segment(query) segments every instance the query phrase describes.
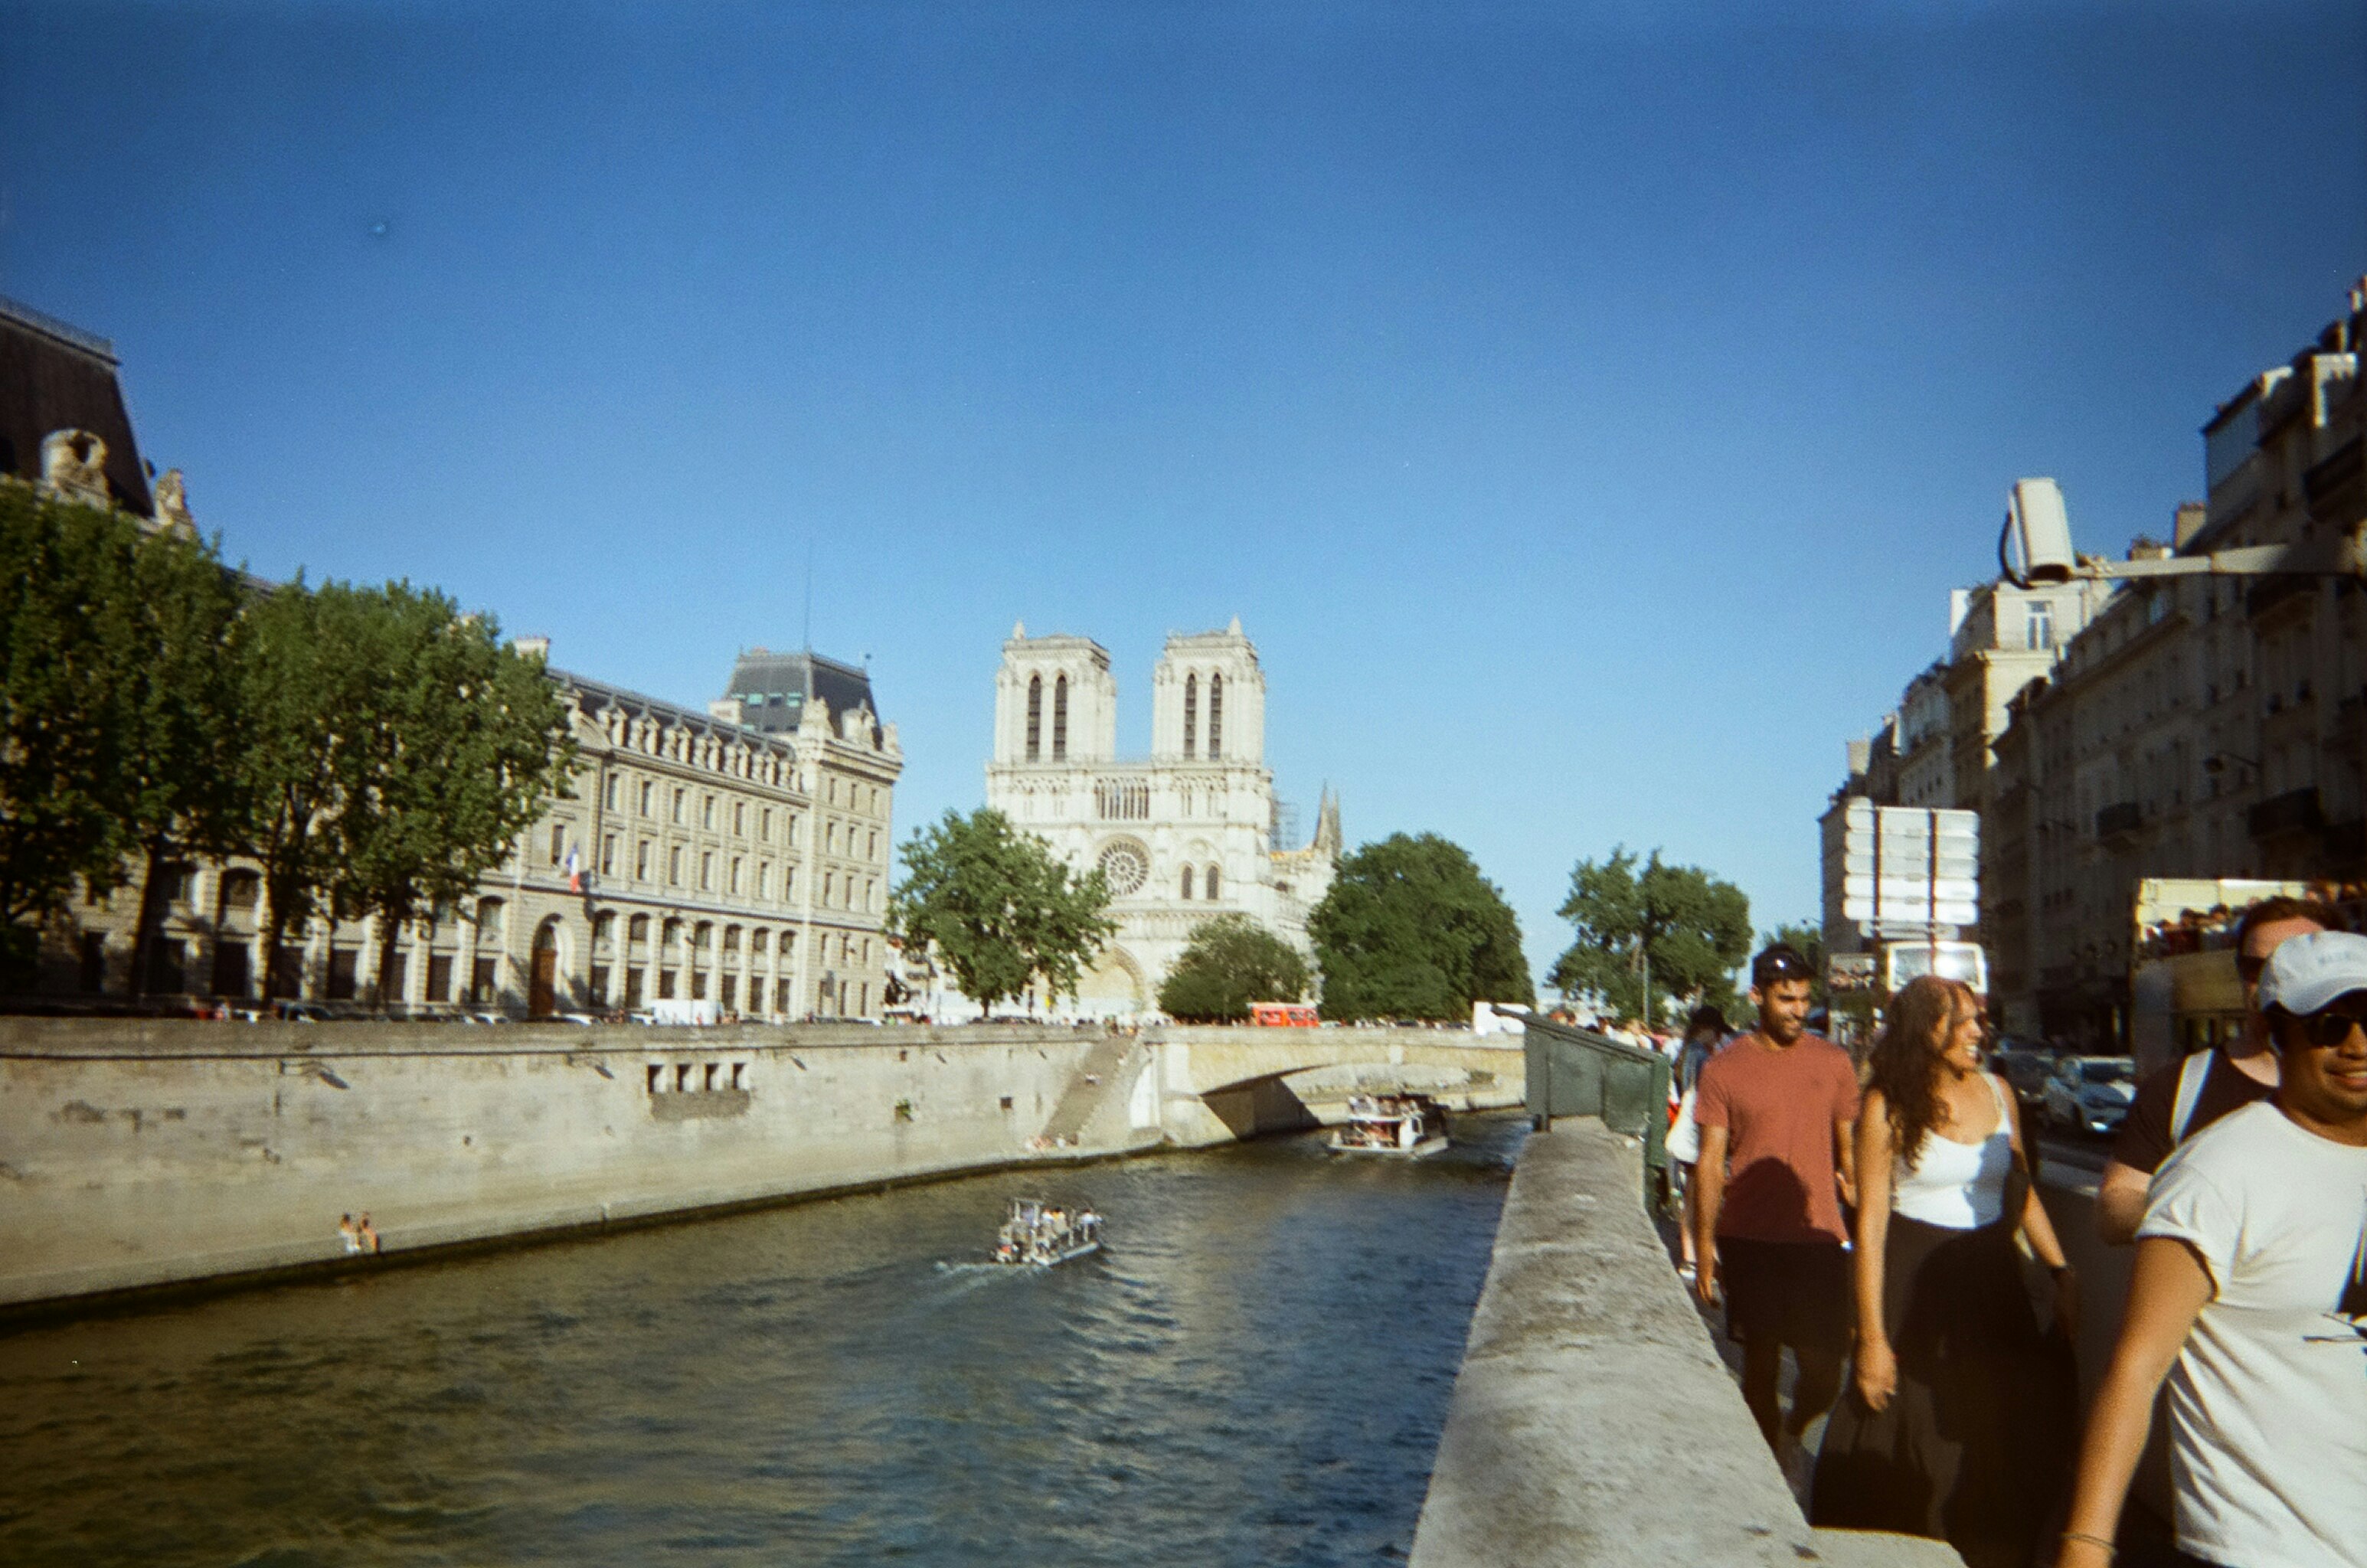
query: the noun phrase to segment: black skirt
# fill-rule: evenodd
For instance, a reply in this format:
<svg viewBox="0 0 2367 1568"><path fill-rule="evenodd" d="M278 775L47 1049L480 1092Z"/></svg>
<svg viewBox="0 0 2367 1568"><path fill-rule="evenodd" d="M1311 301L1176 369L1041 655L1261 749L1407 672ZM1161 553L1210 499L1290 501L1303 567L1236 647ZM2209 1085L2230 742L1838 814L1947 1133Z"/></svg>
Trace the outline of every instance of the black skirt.
<svg viewBox="0 0 2367 1568"><path fill-rule="evenodd" d="M2014 1237L2024 1182L2010 1181L2006 1218L1979 1229L1954 1231L1894 1214L1887 1228L1884 1314L1898 1366L1897 1388L1886 1410L1874 1413L1859 1398L1853 1376L1830 1418L1814 1476L1810 1515L1818 1526L1886 1530L1946 1540L1972 1568L2026 1568L2066 1494L2076 1452L2078 1414L2076 1370L2068 1339L2057 1329L2041 1330L2025 1287Z"/></svg>

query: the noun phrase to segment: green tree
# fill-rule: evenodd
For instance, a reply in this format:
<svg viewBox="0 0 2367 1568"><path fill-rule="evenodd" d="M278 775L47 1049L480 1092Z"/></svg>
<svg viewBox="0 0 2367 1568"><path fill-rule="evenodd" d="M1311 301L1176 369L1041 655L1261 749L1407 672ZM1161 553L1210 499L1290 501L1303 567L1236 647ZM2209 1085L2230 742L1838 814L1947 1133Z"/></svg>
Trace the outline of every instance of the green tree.
<svg viewBox="0 0 2367 1568"><path fill-rule="evenodd" d="M418 912L460 897L515 849L516 838L563 784L575 759L564 706L537 660L503 646L492 619L462 615L446 595L399 582L378 588L331 582L313 590L299 580L267 593L241 616L242 784L252 804L243 852L260 863L266 898L264 996L275 996L282 939L321 913L380 919L380 996L391 992L394 933Z"/></svg>
<svg viewBox="0 0 2367 1568"><path fill-rule="evenodd" d="M345 703L358 698L350 689L358 609L353 595L334 586L317 593L299 578L259 597L242 616L234 632L243 729L236 762L249 810L244 853L259 863L264 893L260 994L266 1001L277 994L280 947L289 929L301 930L323 909L336 867L335 810L339 801L337 748L345 726Z"/></svg>
<svg viewBox="0 0 2367 1568"><path fill-rule="evenodd" d="M1101 870L1077 874L1037 836L1018 831L1000 810L981 808L966 816L953 811L908 840L900 853L906 874L891 894L884 923L887 935L909 947L918 944L949 967L962 991L990 1012L999 1001L1018 998L1039 976L1051 997L1076 993L1083 970L1118 927L1105 913L1110 896Z"/></svg>
<svg viewBox="0 0 2367 1568"><path fill-rule="evenodd" d="M1530 1003L1535 994L1514 913L1462 848L1433 834L1397 834L1343 858L1331 886L1308 922L1323 983L1321 1007L1324 1017L1342 1020L1388 1018L1467 1019L1475 999Z"/></svg>
<svg viewBox="0 0 2367 1568"><path fill-rule="evenodd" d="M26 486L0 484L0 918L6 921L10 969L30 961L41 919L63 908L78 875L101 887L113 886L128 846L114 790L123 738L116 722L113 658L98 626L109 599L108 558L125 547L128 524L101 510L51 502Z"/></svg>
<svg viewBox="0 0 2367 1568"><path fill-rule="evenodd" d="M0 484L0 921L6 925L6 966L20 973L37 945L39 921L62 908L76 877L97 890L119 885L128 858L144 856L143 908L135 941L144 949L164 863L181 847L220 853L233 835L240 802L224 763L235 716L234 686L223 644L238 605L238 587L211 546L168 533L150 533L125 513L52 500L21 484ZM135 987L146 971L135 961Z"/></svg>
<svg viewBox="0 0 2367 1568"><path fill-rule="evenodd" d="M459 900L515 850L518 837L564 789L577 756L565 705L547 677L543 660L504 646L493 617L462 615L448 596L402 581L378 589L325 588L323 592L352 600L345 684L367 691L364 705L337 728L334 773L336 865L331 886L335 911L345 918L379 917L379 996L393 995L394 936L419 912Z"/></svg>
<svg viewBox="0 0 2367 1568"><path fill-rule="evenodd" d="M165 871L187 852L220 857L234 851L243 835L248 804L234 761L240 735L239 688L232 632L244 598L239 580L221 565L214 547L166 531L144 534L126 562L125 592L108 616L108 642L117 651L116 694L124 738L119 779L123 826L142 863L141 903L135 925L131 995L144 993L164 910Z"/></svg>
<svg viewBox="0 0 2367 1568"><path fill-rule="evenodd" d="M1656 849L1640 868L1635 853L1619 845L1603 862L1580 861L1573 870L1570 894L1558 913L1575 927L1575 941L1557 961L1547 979L1567 996L1591 995L1619 1016L1647 1018L1654 996L1691 1006L1705 1002L1730 1009L1735 1001L1730 974L1748 953L1751 934L1748 898L1739 888L1696 867L1667 865Z"/></svg>
<svg viewBox="0 0 2367 1568"><path fill-rule="evenodd" d="M1312 976L1302 954L1249 915L1230 912L1199 922L1159 990L1158 1006L1171 1017L1188 1021L1233 1021L1248 1018L1251 1000L1301 1000L1310 987Z"/></svg>

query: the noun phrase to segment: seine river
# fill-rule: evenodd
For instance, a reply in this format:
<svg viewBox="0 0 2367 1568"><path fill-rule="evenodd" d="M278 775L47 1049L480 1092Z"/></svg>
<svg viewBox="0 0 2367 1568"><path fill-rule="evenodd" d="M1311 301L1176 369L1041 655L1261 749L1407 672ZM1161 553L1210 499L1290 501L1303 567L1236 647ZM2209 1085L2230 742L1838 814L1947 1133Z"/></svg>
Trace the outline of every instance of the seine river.
<svg viewBox="0 0 2367 1568"><path fill-rule="evenodd" d="M1455 1149L1419 1164L1328 1156L1311 1136L1050 1173L977 1179L231 1297L0 1337L0 1562L10 1563L507 1563L1330 1564L1398 1561L1407 1552L1523 1123L1517 1113L1458 1120ZM1108 1216L1104 1253L1043 1274L976 1266L1007 1197L1029 1190L1092 1201Z"/></svg>

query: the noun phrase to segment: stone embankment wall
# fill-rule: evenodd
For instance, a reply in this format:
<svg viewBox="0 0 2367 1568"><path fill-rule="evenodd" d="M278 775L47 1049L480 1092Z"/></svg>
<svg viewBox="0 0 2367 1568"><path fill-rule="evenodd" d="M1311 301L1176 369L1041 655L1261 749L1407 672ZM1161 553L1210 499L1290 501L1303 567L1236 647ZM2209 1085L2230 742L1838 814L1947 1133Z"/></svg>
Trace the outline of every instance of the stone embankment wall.
<svg viewBox="0 0 2367 1568"><path fill-rule="evenodd" d="M1318 1119L1347 1084L1396 1077L1462 1090L1457 1102L1504 1103L1519 1095L1518 1053L1427 1030L1164 1030L1132 1038L1041 1027L660 1029L0 1019L0 1308L204 1280L334 1266L344 1258L338 1218L368 1212L389 1252L451 1247L996 1168L1212 1143Z"/></svg>
<svg viewBox="0 0 2367 1568"><path fill-rule="evenodd" d="M1525 1143L1509 1191L1410 1555L1410 1568L1794 1568L1816 1562L1863 1568L1962 1568L1956 1552L1936 1540L1809 1528L1683 1289L1642 1205L1640 1150L1591 1118L1563 1118Z"/></svg>

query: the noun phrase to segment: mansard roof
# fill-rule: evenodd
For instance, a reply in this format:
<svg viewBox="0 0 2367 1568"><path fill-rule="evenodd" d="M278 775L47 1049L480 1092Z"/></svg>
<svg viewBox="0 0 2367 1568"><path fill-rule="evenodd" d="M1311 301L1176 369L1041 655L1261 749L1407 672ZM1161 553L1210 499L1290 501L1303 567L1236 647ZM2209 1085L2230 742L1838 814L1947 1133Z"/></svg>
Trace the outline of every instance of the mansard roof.
<svg viewBox="0 0 2367 1568"><path fill-rule="evenodd" d="M777 750L794 756L794 750L786 739L755 732L753 727L736 724L710 714L558 668L547 667L548 677L564 690L573 692L588 711L596 712L612 705L630 714L645 715L665 725L729 741L737 741L760 750Z"/></svg>
<svg viewBox="0 0 2367 1568"><path fill-rule="evenodd" d="M739 654L724 696L741 700L746 726L770 735L797 730L806 701L818 696L834 716L863 706L878 716L867 671L808 650L779 652L755 647Z"/></svg>
<svg viewBox="0 0 2367 1568"><path fill-rule="evenodd" d="M106 477L117 505L142 518L155 510L117 374L118 364L110 343L5 297L0 297L0 471L31 481L42 479L42 443L52 432L77 428L99 436L107 445Z"/></svg>

